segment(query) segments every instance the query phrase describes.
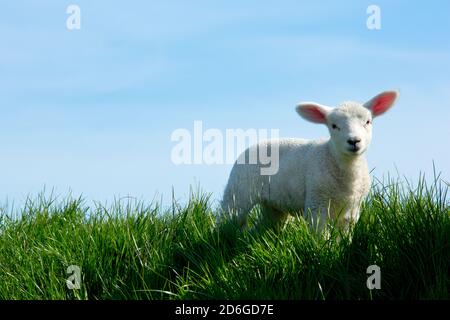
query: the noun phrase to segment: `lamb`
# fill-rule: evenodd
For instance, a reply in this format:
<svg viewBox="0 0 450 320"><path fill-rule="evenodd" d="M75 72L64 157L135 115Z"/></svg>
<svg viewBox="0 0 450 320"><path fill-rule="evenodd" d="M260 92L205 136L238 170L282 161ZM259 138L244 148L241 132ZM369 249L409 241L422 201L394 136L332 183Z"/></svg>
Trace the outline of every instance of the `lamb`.
<svg viewBox="0 0 450 320"><path fill-rule="evenodd" d="M236 161L231 171L221 204L223 211L237 215L238 221L243 228L247 224L248 213L257 204L262 206L266 221L278 223L285 221L289 212L299 212L304 215L315 230L323 230L327 219L333 219L337 226L345 230L359 219L361 203L369 191L371 182L364 153L369 146L372 136L372 119L386 112L394 103L399 95L397 91L386 91L379 94L364 104L352 101L344 102L336 108L332 108L312 102L304 102L297 105L296 110L301 117L314 123L325 124L328 128L331 138L317 140L291 139L268 140L252 146L242 153L239 159L246 159L263 149L279 153L279 171L272 175L262 175L261 170L265 165L259 160L251 164Z"/></svg>

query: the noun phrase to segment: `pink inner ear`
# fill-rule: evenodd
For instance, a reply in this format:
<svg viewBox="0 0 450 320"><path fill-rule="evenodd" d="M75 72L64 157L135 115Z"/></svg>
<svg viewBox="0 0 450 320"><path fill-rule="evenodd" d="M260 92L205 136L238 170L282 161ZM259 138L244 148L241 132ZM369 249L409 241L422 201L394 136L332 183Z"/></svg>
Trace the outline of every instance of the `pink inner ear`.
<svg viewBox="0 0 450 320"><path fill-rule="evenodd" d="M325 115L318 107L314 106L308 106L303 109L304 112L310 120L319 123L324 123L326 119L325 116Z"/></svg>
<svg viewBox="0 0 450 320"><path fill-rule="evenodd" d="M374 116L380 115L381 114L387 111L392 105L396 98L396 93L392 92L388 92L390 93L383 94L376 98L371 107L371 110Z"/></svg>

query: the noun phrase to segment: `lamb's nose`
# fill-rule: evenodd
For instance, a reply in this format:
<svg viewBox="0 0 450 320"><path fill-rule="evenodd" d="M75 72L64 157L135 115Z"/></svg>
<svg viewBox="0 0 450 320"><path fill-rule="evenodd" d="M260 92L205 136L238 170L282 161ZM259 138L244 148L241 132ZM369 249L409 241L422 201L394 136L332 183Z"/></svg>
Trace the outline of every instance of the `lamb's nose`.
<svg viewBox="0 0 450 320"><path fill-rule="evenodd" d="M355 138L351 138L353 139L348 139L347 141L350 145L355 146L356 146L357 143L361 142L361 139Z"/></svg>

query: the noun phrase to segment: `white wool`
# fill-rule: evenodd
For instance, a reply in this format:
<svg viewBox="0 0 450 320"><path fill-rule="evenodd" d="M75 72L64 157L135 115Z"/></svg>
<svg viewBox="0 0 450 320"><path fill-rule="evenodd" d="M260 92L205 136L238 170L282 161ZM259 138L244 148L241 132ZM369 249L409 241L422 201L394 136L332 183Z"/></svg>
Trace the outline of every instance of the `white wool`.
<svg viewBox="0 0 450 320"><path fill-rule="evenodd" d="M248 214L254 205L259 204L263 206L265 214L274 221L283 221L288 212L300 211L309 218L312 225L322 229L327 218L335 219L339 227L347 228L350 223L358 220L360 212L360 205L370 188L370 178L364 153L370 144L372 135L372 117L379 116L392 106L399 94L395 91L387 91L378 95L363 105L356 102L346 102L334 109L310 102L302 103L297 106L297 112L304 118L312 122L324 124L329 128L330 138L318 140L284 139L264 141L247 149L242 156L253 152L259 148L269 148L277 144L279 148L279 171L273 175L261 175L261 167L268 167L261 164L234 164L224 194L222 205L224 211L238 214L239 221L242 225L246 224Z"/></svg>

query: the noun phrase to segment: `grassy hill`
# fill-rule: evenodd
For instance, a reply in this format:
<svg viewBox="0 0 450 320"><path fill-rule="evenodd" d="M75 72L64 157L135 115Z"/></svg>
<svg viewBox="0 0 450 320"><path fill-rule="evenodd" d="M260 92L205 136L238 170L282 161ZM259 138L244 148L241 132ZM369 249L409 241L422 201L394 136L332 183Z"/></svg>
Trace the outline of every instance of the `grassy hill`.
<svg viewBox="0 0 450 320"><path fill-rule="evenodd" d="M58 202L41 198L27 202L18 219L8 218L8 211L4 209L0 216L0 299L431 299L450 299L450 212L447 194L448 185L437 179L429 186L422 177L415 187L402 182L377 182L362 209L361 218L348 235L341 235L331 225L329 237L311 233L303 218L294 218L280 230L241 231L231 220L217 225L216 216L207 195L195 194L185 207L174 206L174 210L162 213L158 205L145 205L141 203L116 204L108 208L99 206L89 209L81 199L68 199ZM366 267L377 264L381 271L381 289L368 290ZM81 289L70 290L66 285L67 267L77 265L81 271ZM255 222L258 218L258 209L251 214Z"/></svg>

